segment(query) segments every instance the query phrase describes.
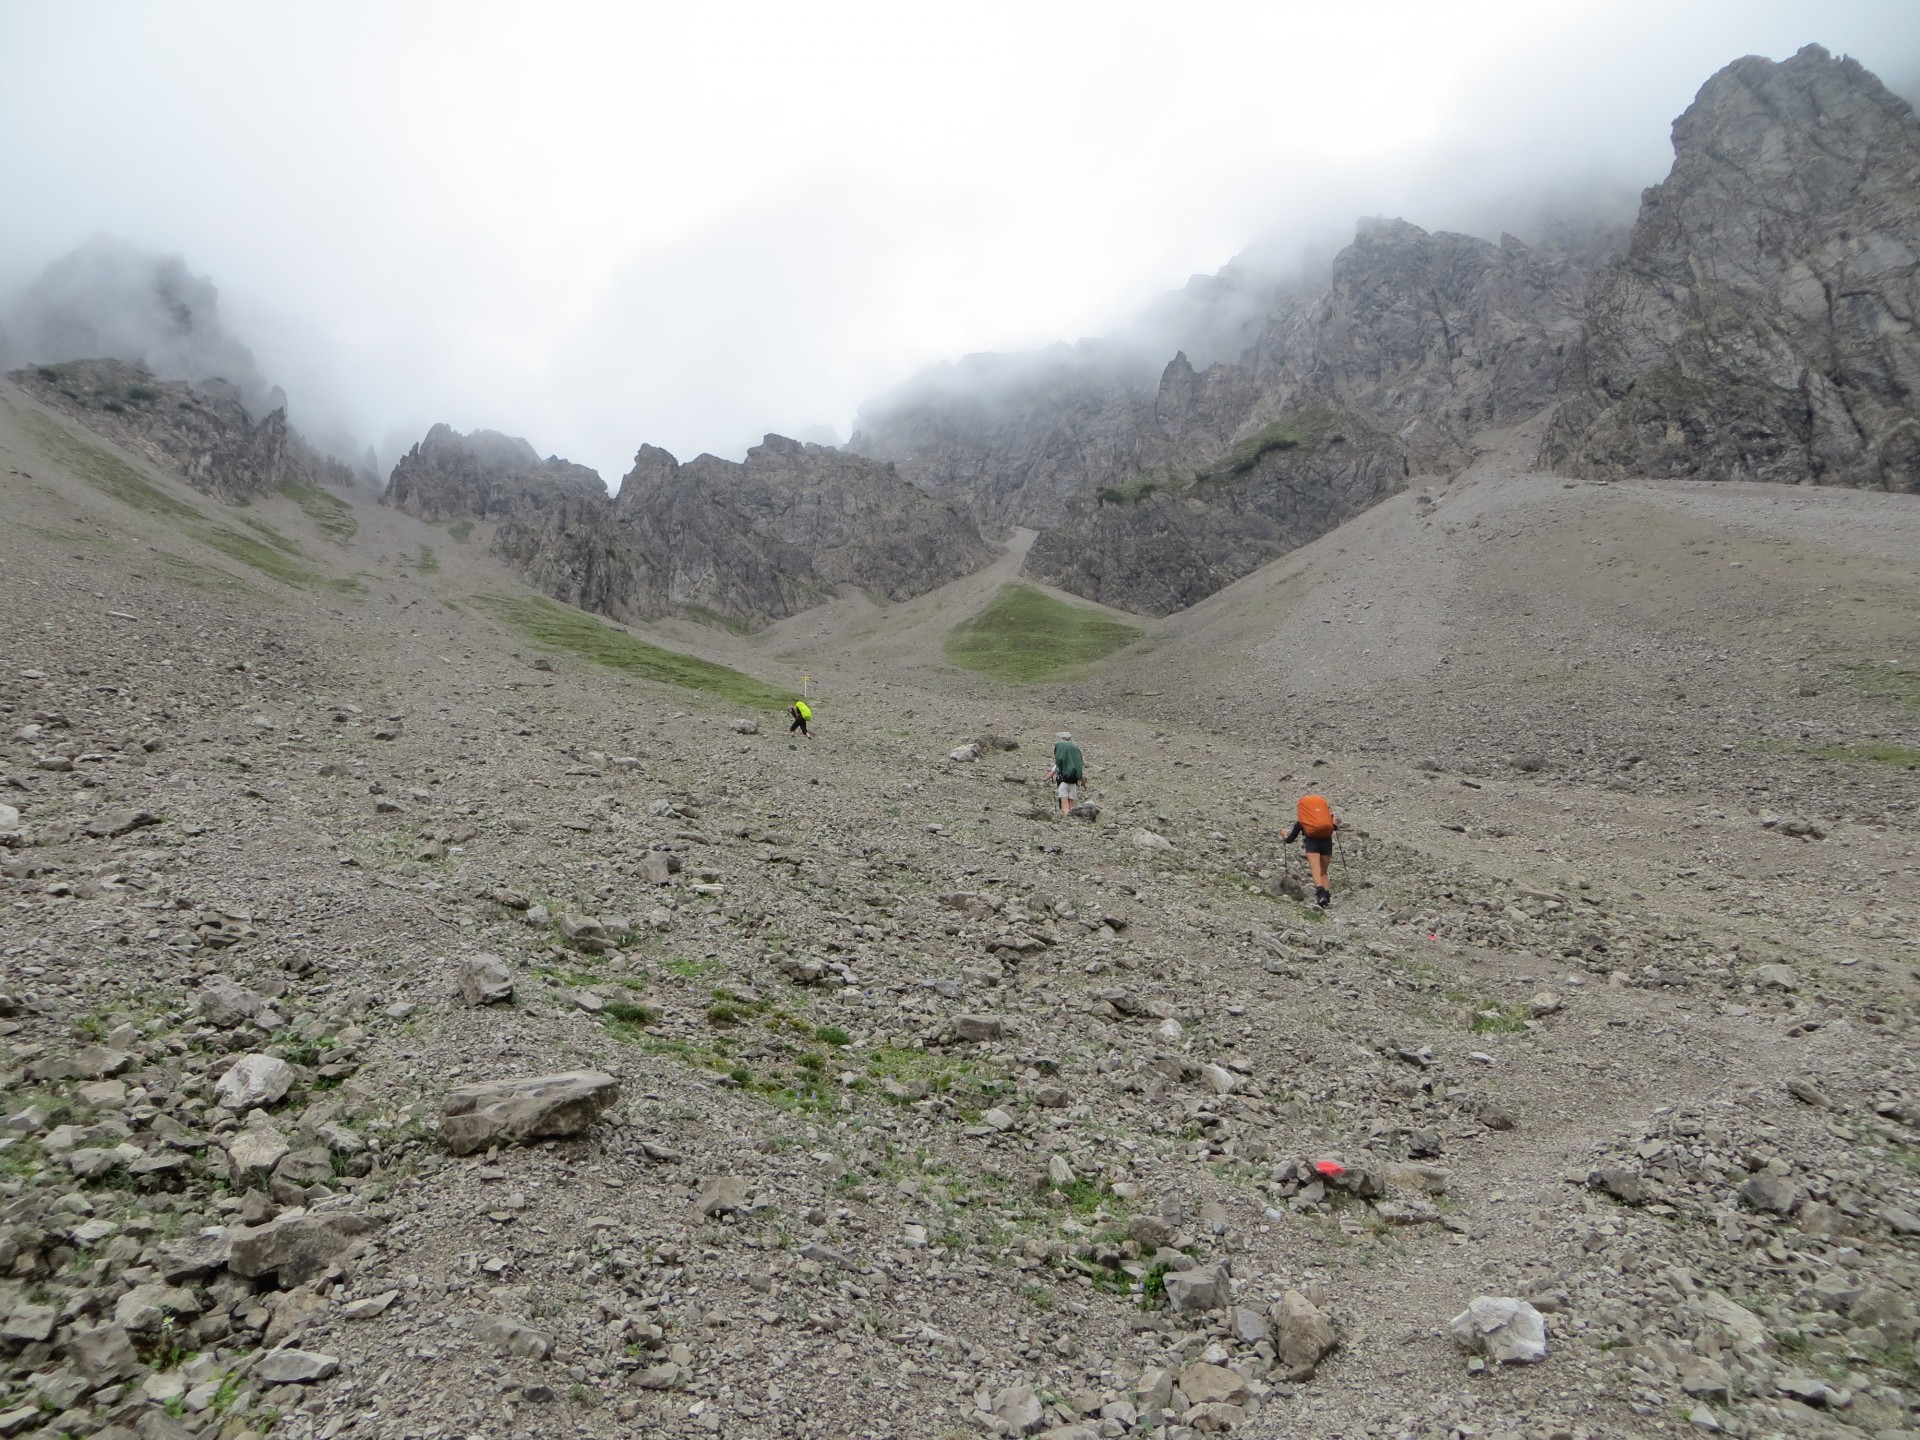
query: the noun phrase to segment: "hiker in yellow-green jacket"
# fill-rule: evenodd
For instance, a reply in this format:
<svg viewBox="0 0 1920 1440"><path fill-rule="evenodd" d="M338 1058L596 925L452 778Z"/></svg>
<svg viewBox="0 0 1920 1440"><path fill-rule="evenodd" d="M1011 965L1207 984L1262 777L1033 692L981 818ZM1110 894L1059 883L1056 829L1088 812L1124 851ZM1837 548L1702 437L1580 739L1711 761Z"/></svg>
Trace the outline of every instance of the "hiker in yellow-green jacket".
<svg viewBox="0 0 1920 1440"><path fill-rule="evenodd" d="M789 708L789 715L793 718L789 730L789 735L797 731L807 738L811 738L808 723L812 716L811 708L803 698L798 698Z"/></svg>

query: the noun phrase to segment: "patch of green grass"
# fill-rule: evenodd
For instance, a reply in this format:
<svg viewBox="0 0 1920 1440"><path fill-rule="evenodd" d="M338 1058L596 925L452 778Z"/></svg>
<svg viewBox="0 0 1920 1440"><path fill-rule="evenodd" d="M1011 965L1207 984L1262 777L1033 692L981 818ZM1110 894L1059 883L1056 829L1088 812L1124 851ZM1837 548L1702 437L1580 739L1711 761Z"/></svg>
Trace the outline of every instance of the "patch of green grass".
<svg viewBox="0 0 1920 1440"><path fill-rule="evenodd" d="M1057 1191L1066 1197L1069 1209L1076 1215L1090 1215L1101 1207L1104 1198L1099 1182L1091 1178L1079 1177L1067 1185L1057 1185L1049 1181L1047 1188Z"/></svg>
<svg viewBox="0 0 1920 1440"><path fill-rule="evenodd" d="M1152 1310L1165 1307L1167 1300L1164 1279L1171 1267L1166 1261L1156 1264L1142 1276L1140 1305L1143 1310Z"/></svg>
<svg viewBox="0 0 1920 1440"><path fill-rule="evenodd" d="M1920 748L1877 742L1854 742L1815 747L1810 753L1826 759L1845 762L1861 762L1906 767L1920 766Z"/></svg>
<svg viewBox="0 0 1920 1440"><path fill-rule="evenodd" d="M720 968L720 962L716 961L683 956L673 956L664 961L661 968L674 975L683 978L696 978Z"/></svg>
<svg viewBox="0 0 1920 1440"><path fill-rule="evenodd" d="M660 1041L645 1032L660 1020L660 1013L651 1006L626 1001L613 1001L606 1004L599 1013L605 1030L609 1037L622 1044L638 1044L652 1053L660 1053L659 1045L678 1043ZM692 1047L682 1047L688 1053L681 1058L693 1058Z"/></svg>
<svg viewBox="0 0 1920 1440"><path fill-rule="evenodd" d="M95 489L139 511L179 522L198 523L204 519L197 509L174 498L109 451L81 440L42 415L27 410L21 418L37 443Z"/></svg>
<svg viewBox="0 0 1920 1440"><path fill-rule="evenodd" d="M438 558L431 546L423 542L420 547L419 555L416 565L417 570L423 574L436 573L440 567Z"/></svg>
<svg viewBox="0 0 1920 1440"><path fill-rule="evenodd" d="M1920 670L1908 669L1889 663L1866 662L1845 666L1850 683L1870 695L1901 701L1910 706L1920 709Z"/></svg>
<svg viewBox="0 0 1920 1440"><path fill-rule="evenodd" d="M737 636L746 636L754 632L752 626L708 608L696 605L685 605L679 608L683 617L712 628L722 629Z"/></svg>
<svg viewBox="0 0 1920 1440"><path fill-rule="evenodd" d="M184 555L161 555L159 561L169 575L184 586L215 591L239 591L245 595L266 595L264 591L212 564L201 564L196 561L188 561Z"/></svg>
<svg viewBox="0 0 1920 1440"><path fill-rule="evenodd" d="M483 595L473 597L473 602L541 645L570 652L611 669L643 679L709 693L735 704L770 710L784 709L789 702L788 694L739 671L646 642L589 615L543 598L515 598Z"/></svg>
<svg viewBox="0 0 1920 1440"><path fill-rule="evenodd" d="M267 523L248 516L238 516L240 522L260 535L265 542L283 554L301 557L304 553L298 544Z"/></svg>
<svg viewBox="0 0 1920 1440"><path fill-rule="evenodd" d="M294 502L324 537L343 545L352 540L357 532L357 523L350 505L341 498L315 486L289 481L279 486L279 493Z"/></svg>
<svg viewBox="0 0 1920 1440"><path fill-rule="evenodd" d="M1503 1006L1489 1002L1475 1009L1469 1028L1472 1034L1497 1034L1522 1033L1527 1029L1526 1014L1521 1006Z"/></svg>
<svg viewBox="0 0 1920 1440"><path fill-rule="evenodd" d="M194 530L196 536L221 553L287 585L299 588L322 588L345 594L360 593L362 588L357 580L331 578L292 560L268 545L223 527L201 527Z"/></svg>
<svg viewBox="0 0 1920 1440"><path fill-rule="evenodd" d="M1280 420L1239 441L1215 464L1200 472L1196 478L1203 481L1240 478L1250 472L1268 455L1295 450L1313 451L1328 445L1346 441L1356 426L1352 418L1332 410L1308 409Z"/></svg>
<svg viewBox="0 0 1920 1440"><path fill-rule="evenodd" d="M330 579L288 557L299 553L298 547L270 527L242 516L242 523L261 532L267 539L259 540L211 522L197 509L171 496L108 451L78 439L44 417L28 411L22 418L37 441L75 474L101 492L137 510L176 523L189 534L228 556L274 579L296 587L320 587L350 593L361 589L356 581Z"/></svg>
<svg viewBox="0 0 1920 1440"><path fill-rule="evenodd" d="M450 523L447 527L447 533L457 543L466 544L471 536L474 522L471 518L462 517Z"/></svg>
<svg viewBox="0 0 1920 1440"><path fill-rule="evenodd" d="M845 1030L835 1026L823 1025L816 1028L814 1038L819 1042L837 1047L842 1047L852 1044L851 1037Z"/></svg>
<svg viewBox="0 0 1920 1440"><path fill-rule="evenodd" d="M661 1014L653 1007L640 1003L621 1001L609 1001L603 1007L601 1013L610 1021L640 1027L649 1026L658 1022Z"/></svg>
<svg viewBox="0 0 1920 1440"><path fill-rule="evenodd" d="M989 1079L982 1075L966 1060L929 1051L883 1046L867 1053L865 1060L868 1076L875 1081L893 1080L907 1086L923 1086L927 1093L947 1096L965 1116L975 1116L1004 1095L1010 1087L1005 1083Z"/></svg>
<svg viewBox="0 0 1920 1440"><path fill-rule="evenodd" d="M1113 654L1142 636L1142 629L1110 619L1090 609L1060 601L1027 584L1005 585L982 611L951 629L943 646L949 661L999 680L1027 683L1048 679Z"/></svg>
<svg viewBox="0 0 1920 1440"><path fill-rule="evenodd" d="M1098 487L1095 492L1096 501L1102 505L1130 506L1138 504L1159 491L1176 491L1186 488L1186 483L1171 470L1161 469L1137 475L1119 485Z"/></svg>

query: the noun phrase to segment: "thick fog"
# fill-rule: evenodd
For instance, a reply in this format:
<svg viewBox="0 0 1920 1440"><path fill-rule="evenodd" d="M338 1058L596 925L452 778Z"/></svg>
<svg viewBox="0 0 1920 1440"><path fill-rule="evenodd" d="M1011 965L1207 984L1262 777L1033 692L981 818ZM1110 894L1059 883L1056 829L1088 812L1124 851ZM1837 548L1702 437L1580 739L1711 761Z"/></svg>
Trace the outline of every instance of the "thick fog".
<svg viewBox="0 0 1920 1440"><path fill-rule="evenodd" d="M1561 211L1629 217L1639 189L1666 174L1669 125L1712 71L1747 52L1782 58L1811 40L1857 58L1907 95L1920 81L1920 6L1909 0L1465 0L1461 3L913 6L259 5L182 2L165 6L0 6L0 195L0 348L15 362L101 348L186 378L221 372L264 397L283 387L295 422L344 453L370 443L387 462L435 421L507 431L617 478L640 442L736 456L765 431L844 438L859 404L937 361L1091 335L1123 335L1151 356L1179 328L1161 297L1245 254L1213 296L1212 344L1229 345L1237 303L1279 274L1324 264L1362 215L1399 215L1426 227L1527 235Z"/></svg>

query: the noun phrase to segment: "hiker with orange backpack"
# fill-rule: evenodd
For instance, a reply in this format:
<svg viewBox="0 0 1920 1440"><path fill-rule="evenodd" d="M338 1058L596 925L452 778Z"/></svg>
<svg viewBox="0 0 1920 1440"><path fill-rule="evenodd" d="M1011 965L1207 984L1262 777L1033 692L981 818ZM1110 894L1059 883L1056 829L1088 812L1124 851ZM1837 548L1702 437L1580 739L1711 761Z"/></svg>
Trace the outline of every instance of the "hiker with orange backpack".
<svg viewBox="0 0 1920 1440"><path fill-rule="evenodd" d="M1297 838L1301 838L1309 863L1315 888L1315 903L1322 909L1331 905L1330 866L1334 835L1339 827L1326 798L1319 795L1306 795L1298 801L1295 824L1281 843L1290 844Z"/></svg>

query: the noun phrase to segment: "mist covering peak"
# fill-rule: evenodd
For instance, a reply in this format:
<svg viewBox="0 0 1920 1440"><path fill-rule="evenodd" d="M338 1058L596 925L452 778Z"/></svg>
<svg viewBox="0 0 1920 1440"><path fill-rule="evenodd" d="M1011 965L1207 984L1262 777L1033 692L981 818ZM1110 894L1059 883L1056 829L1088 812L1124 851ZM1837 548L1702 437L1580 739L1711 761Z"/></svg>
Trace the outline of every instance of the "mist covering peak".
<svg viewBox="0 0 1920 1440"><path fill-rule="evenodd" d="M6 308L0 332L8 365L110 359L140 366L159 379L197 384L218 379L235 386L250 411L260 415L283 406L286 399L263 375L251 350L227 329L220 316L218 291L209 278L192 274L183 256L150 252L113 237L100 234L51 263Z"/></svg>

